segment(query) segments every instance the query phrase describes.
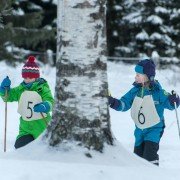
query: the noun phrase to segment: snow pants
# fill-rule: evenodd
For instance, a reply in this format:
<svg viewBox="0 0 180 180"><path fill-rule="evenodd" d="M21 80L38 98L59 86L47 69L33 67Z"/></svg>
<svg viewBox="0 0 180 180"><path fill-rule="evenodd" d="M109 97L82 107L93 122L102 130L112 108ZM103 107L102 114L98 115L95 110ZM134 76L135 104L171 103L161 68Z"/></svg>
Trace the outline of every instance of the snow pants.
<svg viewBox="0 0 180 180"><path fill-rule="evenodd" d="M25 135L18 138L15 143L14 147L17 149L22 147L26 145L34 140L34 137L32 135L28 134L29 135Z"/></svg>
<svg viewBox="0 0 180 180"><path fill-rule="evenodd" d="M135 146L134 149L134 153L142 158L143 158L152 163L156 165L159 165L159 155L157 153L159 149L159 143L157 143L150 141L144 141L143 143L138 146Z"/></svg>
<svg viewBox="0 0 180 180"><path fill-rule="evenodd" d="M164 127L152 127L154 128L149 128L142 130L138 128L136 128L134 133L135 137L135 142L134 153L143 158L147 160L156 165L159 165L159 156L157 153L159 149L159 146L160 140L162 136L164 131Z"/></svg>

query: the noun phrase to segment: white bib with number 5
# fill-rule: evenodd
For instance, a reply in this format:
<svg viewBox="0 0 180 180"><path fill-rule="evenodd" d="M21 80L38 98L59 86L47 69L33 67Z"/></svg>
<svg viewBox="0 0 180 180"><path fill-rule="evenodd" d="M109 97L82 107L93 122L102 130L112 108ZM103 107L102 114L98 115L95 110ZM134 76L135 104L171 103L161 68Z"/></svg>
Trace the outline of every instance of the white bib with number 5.
<svg viewBox="0 0 180 180"><path fill-rule="evenodd" d="M159 123L160 121L160 119L155 107L154 102L152 96L153 95L147 95L142 98L138 97L135 97L135 98L132 105L131 110L131 116L135 123L138 128L143 129L151 127Z"/></svg>
<svg viewBox="0 0 180 180"><path fill-rule="evenodd" d="M22 116L23 120L29 121L42 119L43 118L41 114L42 113L37 113L33 111L33 109L34 105L35 105L42 102L42 99L40 95L35 91L24 91L21 95L18 106L18 113ZM44 112L43 115L44 117L48 117L47 116Z"/></svg>

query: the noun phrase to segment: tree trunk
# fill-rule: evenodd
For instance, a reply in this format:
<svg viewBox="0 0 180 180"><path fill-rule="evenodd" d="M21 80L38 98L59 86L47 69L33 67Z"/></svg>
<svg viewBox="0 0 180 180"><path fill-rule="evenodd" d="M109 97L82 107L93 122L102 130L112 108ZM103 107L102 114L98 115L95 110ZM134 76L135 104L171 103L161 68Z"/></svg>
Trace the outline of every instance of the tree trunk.
<svg viewBox="0 0 180 180"><path fill-rule="evenodd" d="M58 6L58 29L57 64L55 96L55 103L52 122L48 128L47 133L50 145L53 146L67 142L76 142L76 144L87 147L89 149L93 149L103 152L104 143L113 145L113 140L110 128L110 120L107 99L107 91L108 87L107 78L106 39L106 19L105 15L106 9L106 0L75 0L71 1L61 0Z"/></svg>

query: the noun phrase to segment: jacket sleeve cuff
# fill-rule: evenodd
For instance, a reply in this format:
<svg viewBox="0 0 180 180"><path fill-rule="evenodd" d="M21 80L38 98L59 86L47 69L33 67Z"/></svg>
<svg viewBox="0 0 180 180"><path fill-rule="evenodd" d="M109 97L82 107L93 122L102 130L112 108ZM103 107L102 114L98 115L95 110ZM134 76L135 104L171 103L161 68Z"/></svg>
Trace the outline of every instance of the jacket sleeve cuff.
<svg viewBox="0 0 180 180"><path fill-rule="evenodd" d="M49 107L49 111L48 112L52 111L52 104L48 101L44 101L48 103Z"/></svg>

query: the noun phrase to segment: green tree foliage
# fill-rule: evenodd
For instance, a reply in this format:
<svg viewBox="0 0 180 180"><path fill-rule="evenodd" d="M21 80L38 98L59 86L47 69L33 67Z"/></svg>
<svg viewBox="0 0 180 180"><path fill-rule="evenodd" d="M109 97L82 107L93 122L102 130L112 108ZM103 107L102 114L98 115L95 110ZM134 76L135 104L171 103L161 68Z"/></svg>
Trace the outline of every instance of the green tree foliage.
<svg viewBox="0 0 180 180"><path fill-rule="evenodd" d="M175 48L174 46L175 52L177 55L177 57L180 57L180 1L172 0L171 7L172 5L171 11L172 11L170 19L173 24L173 30L174 34L173 32L172 37L174 39L175 43Z"/></svg>
<svg viewBox="0 0 180 180"><path fill-rule="evenodd" d="M39 0L10 0L8 6L12 9L12 13L6 16L2 15L3 19L4 28L1 28L0 31L1 36L0 39L0 46L1 50L0 52L1 60L5 59L11 62L14 60L24 60L29 54L33 54L38 55L40 60L46 61L46 50L50 50L54 52L56 51L56 24L57 8L55 4L53 4L51 0L47 1Z"/></svg>
<svg viewBox="0 0 180 180"><path fill-rule="evenodd" d="M7 17L6 16L11 14L11 0L1 0L0 7L0 33L4 31L4 26L5 26L4 24L3 17ZM5 42L4 40L5 38L3 34L1 34L0 39L0 57L6 57L7 59L8 55L4 49L3 45Z"/></svg>
<svg viewBox="0 0 180 180"><path fill-rule="evenodd" d="M109 29L108 34L108 40L109 56L132 56L136 57L146 55L150 57L153 51L157 51L160 56L169 57L179 57L180 51L179 36L180 38L180 14L180 5L179 1L172 0L168 1L160 0L140 0L136 1L124 0L113 0L108 2L108 13L109 11L108 22Z"/></svg>

